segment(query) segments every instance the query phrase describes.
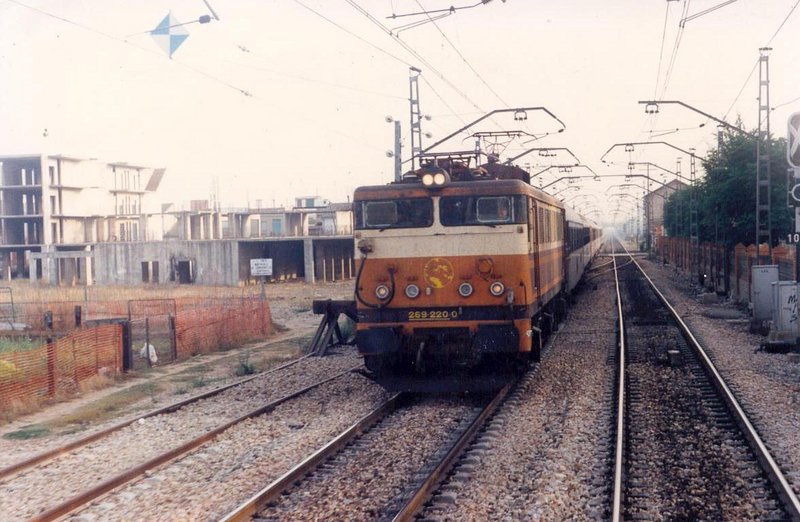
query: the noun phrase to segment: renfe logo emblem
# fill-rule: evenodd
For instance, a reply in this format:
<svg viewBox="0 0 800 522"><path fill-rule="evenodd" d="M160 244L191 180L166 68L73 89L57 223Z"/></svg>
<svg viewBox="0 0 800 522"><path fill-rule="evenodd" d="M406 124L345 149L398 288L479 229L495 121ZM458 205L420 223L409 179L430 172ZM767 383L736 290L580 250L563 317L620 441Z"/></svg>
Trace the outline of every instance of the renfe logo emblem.
<svg viewBox="0 0 800 522"><path fill-rule="evenodd" d="M423 276L426 282L433 287L439 289L444 287L454 280L454 269L451 263L446 259L437 257L429 260L425 265L423 271Z"/></svg>

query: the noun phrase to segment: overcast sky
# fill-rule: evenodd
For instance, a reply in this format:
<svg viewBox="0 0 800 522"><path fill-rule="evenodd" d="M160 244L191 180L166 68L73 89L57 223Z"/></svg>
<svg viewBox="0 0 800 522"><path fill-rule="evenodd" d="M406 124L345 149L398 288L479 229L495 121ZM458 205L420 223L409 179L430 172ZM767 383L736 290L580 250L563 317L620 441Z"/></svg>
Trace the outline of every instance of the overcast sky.
<svg viewBox="0 0 800 522"><path fill-rule="evenodd" d="M498 0L398 33L406 48L377 25L394 28L426 17L387 19L389 15L475 4L478 0L208 0L220 20L184 26L190 35L170 60L148 33L170 12L182 23L210 13L203 0L136 1L110 0L0 0L0 154L59 153L168 168L159 197L175 202L209 198L216 178L222 205L287 205L297 196L317 195L335 201L346 201L356 186L391 181L394 161L385 155L393 146L393 126L384 121L387 115L403 121L405 159L409 154L409 64L421 68L420 99L429 144L490 110L523 106L544 106L567 125L564 132L543 137L527 147L567 147L600 175L625 173L628 154L618 148L605 158L619 165L603 165L599 158L615 143L662 140L702 156L715 142L716 124L679 106L662 106L659 115L647 116L637 101L652 98L679 100L732 123L740 116L748 129L758 127L758 48L770 45L772 133L785 137L788 114L800 110L800 9L797 0L740 0L679 26L680 19L724 2L720 0L558 0ZM679 152L664 146L637 147L631 158L674 169ZM542 113L531 113L522 128L509 119L493 119L492 124L539 134L560 128ZM605 209L610 205L605 195L629 189L609 188L619 177L562 192L561 197L594 192ZM533 170L572 160L568 155L544 159L535 153L519 161ZM471 149L475 145L461 135L448 148ZM557 168L541 176L544 184L554 180ZM683 172L688 175L688 157L683 158Z"/></svg>

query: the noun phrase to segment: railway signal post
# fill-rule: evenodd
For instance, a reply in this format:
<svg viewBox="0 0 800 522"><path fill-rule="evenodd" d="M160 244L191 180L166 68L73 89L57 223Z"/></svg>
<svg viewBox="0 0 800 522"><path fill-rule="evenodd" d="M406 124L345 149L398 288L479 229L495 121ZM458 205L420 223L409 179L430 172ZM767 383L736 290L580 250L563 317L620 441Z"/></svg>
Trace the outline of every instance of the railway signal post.
<svg viewBox="0 0 800 522"><path fill-rule="evenodd" d="M795 208L795 232L790 239L795 243L796 250L795 263L795 281L800 281L800 247L796 239L800 234L800 112L795 112L788 118L787 151L787 161L792 171L792 186L789 187L790 195L789 201Z"/></svg>

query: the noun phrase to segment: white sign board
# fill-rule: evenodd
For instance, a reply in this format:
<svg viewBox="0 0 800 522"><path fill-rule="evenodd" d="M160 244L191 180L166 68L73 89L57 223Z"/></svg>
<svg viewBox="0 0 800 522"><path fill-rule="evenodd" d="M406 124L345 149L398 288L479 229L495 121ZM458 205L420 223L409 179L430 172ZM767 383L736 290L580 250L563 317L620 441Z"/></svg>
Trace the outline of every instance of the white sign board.
<svg viewBox="0 0 800 522"><path fill-rule="evenodd" d="M789 116L788 123L787 160L790 165L796 169L800 168L800 112L796 112Z"/></svg>
<svg viewBox="0 0 800 522"><path fill-rule="evenodd" d="M251 276L272 276L272 258L261 258L259 259L250 259L250 268Z"/></svg>

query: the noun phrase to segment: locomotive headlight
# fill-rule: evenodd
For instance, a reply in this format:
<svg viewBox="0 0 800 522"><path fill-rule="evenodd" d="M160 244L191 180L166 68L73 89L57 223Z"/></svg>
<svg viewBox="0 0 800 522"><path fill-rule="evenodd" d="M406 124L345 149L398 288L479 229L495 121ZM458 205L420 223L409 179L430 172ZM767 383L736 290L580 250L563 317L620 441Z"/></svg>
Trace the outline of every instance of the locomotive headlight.
<svg viewBox="0 0 800 522"><path fill-rule="evenodd" d="M469 297L473 292L473 288L471 284L467 282L463 282L458 288L458 290L459 294L463 297Z"/></svg>
<svg viewBox="0 0 800 522"><path fill-rule="evenodd" d="M430 186L434 184L434 175L432 174L424 174L422 178L422 184L426 186Z"/></svg>
<svg viewBox="0 0 800 522"><path fill-rule="evenodd" d="M501 296L503 293L505 289L503 283L502 283L498 281L491 284L489 288L490 292L493 296Z"/></svg>
<svg viewBox="0 0 800 522"><path fill-rule="evenodd" d="M433 183L437 185L444 185L446 181L446 177L444 173L438 172L440 173L436 173L433 177Z"/></svg>
<svg viewBox="0 0 800 522"><path fill-rule="evenodd" d="M413 299L419 296L420 292L420 290L418 286L414 284L409 284L405 289L405 293L408 298Z"/></svg>
<svg viewBox="0 0 800 522"><path fill-rule="evenodd" d="M387 285L381 284L376 287L375 292L376 297L381 300L385 300L389 295L390 291Z"/></svg>

